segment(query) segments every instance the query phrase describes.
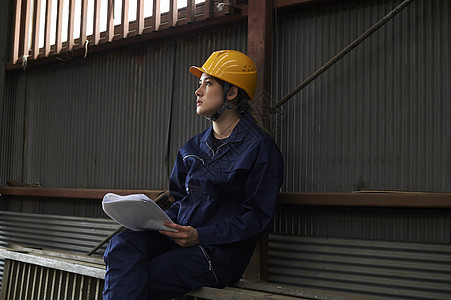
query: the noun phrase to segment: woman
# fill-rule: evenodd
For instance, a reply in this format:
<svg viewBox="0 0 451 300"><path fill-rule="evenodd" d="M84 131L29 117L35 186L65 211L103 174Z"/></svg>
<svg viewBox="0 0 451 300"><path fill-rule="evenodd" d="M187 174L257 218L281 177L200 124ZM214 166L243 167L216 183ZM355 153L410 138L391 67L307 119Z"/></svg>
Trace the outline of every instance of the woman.
<svg viewBox="0 0 451 300"><path fill-rule="evenodd" d="M104 259L107 267L105 278L104 299L171 299L203 286L222 287L239 280L244 272L258 240L271 225L278 192L282 183L283 163L281 155L274 141L257 125L246 111L254 95L257 77L257 71L252 61L243 53L233 50L215 51L201 67L191 67L190 72L199 78L199 88L195 91L198 114L212 120L212 126L186 143L179 151L170 179L170 193L176 201L166 212L175 224L164 224L177 231L143 232L126 231L113 237L105 253Z"/></svg>

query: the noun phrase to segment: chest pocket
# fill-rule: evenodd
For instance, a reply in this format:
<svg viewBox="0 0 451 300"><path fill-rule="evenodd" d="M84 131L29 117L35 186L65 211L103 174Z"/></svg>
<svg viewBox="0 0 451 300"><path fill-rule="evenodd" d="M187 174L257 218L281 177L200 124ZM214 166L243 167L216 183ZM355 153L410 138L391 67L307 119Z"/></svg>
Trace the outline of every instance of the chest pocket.
<svg viewBox="0 0 451 300"><path fill-rule="evenodd" d="M239 186L243 185L246 181L251 171L253 165L251 161L246 159L242 159L237 161L232 161L228 164L224 166L224 167L221 171L224 175L226 179L227 183L231 183L235 186L239 185Z"/></svg>

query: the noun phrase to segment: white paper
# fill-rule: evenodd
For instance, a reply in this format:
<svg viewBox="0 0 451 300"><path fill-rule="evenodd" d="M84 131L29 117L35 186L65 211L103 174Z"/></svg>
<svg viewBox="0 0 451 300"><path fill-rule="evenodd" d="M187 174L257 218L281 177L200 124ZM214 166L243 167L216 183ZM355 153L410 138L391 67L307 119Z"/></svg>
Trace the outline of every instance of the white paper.
<svg viewBox="0 0 451 300"><path fill-rule="evenodd" d="M113 193L109 193L104 196L102 203L102 208L107 215L121 225L127 228L135 231L158 230L163 230L176 232L176 230L163 225L163 222L168 222L173 223L171 219L166 214L154 201L143 194L134 194L122 196Z"/></svg>

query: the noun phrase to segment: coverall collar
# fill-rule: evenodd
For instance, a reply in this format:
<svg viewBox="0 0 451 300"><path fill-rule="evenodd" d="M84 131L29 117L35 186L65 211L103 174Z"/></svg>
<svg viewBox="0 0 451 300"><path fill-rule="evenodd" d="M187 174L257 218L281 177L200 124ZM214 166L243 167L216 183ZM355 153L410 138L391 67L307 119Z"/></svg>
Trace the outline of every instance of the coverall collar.
<svg viewBox="0 0 451 300"><path fill-rule="evenodd" d="M245 113L241 118L240 120L233 130L231 134L227 139L227 143L239 142L243 139L247 132L250 126L253 121L252 117L249 113ZM212 134L213 126L210 126L205 132L200 141L204 143L207 142L212 145Z"/></svg>

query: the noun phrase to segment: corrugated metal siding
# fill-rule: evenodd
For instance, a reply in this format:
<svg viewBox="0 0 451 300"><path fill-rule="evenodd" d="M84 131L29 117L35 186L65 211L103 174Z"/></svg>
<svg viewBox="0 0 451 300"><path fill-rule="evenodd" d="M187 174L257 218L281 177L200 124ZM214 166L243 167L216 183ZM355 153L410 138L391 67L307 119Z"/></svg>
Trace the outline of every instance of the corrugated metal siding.
<svg viewBox="0 0 451 300"><path fill-rule="evenodd" d="M284 189L291 192L347 192L361 188L382 189L451 191L451 104L451 91L448 85L451 79L451 60L450 30L451 2L442 0L428 1L414 1L401 12L283 106L283 117L274 121L279 125L277 139L286 161L286 173ZM273 100L279 100L399 4L401 1L342 1L337 4L305 9L279 16L275 30L273 58Z"/></svg>
<svg viewBox="0 0 451 300"><path fill-rule="evenodd" d="M16 261L10 261L8 280L4 285L2 292L2 300L34 299L39 300L68 299L72 299L95 300L102 299L102 293L104 285L104 280L73 273Z"/></svg>
<svg viewBox="0 0 451 300"><path fill-rule="evenodd" d="M277 207L273 233L284 235L331 237L411 242L441 244L451 244L451 209L429 209L383 208L336 207L306 206L298 206L289 205Z"/></svg>
<svg viewBox="0 0 451 300"><path fill-rule="evenodd" d="M430 245L419 243L407 243L324 238L314 238L270 235L269 240L270 249L269 254L269 281L277 283L290 284L295 286L378 297L382 299L448 299L451 294L451 245Z"/></svg>
<svg viewBox="0 0 451 300"><path fill-rule="evenodd" d="M3 112L13 112L12 117L4 113L2 141L7 148L2 149L0 168L0 177L4 185L9 178L27 182L38 182L45 186L56 187L151 189L167 188L167 181L177 150L190 137L208 126L209 122L195 114L194 92L198 80L187 71L191 64L201 64L212 51L225 48L229 48L246 51L246 25L237 25L232 27L154 44L143 47L90 56L85 59L72 60L34 68L7 76Z"/></svg>
<svg viewBox="0 0 451 300"><path fill-rule="evenodd" d="M88 218L35 214L31 214L0 211L0 246L6 246L9 244L18 244L24 246L41 248L51 250L59 250L82 254L86 254L95 247L108 236L118 227L117 223L110 219ZM106 245L103 245L93 256L100 257L105 250ZM4 265L4 260L0 258L0 281L1 283Z"/></svg>

